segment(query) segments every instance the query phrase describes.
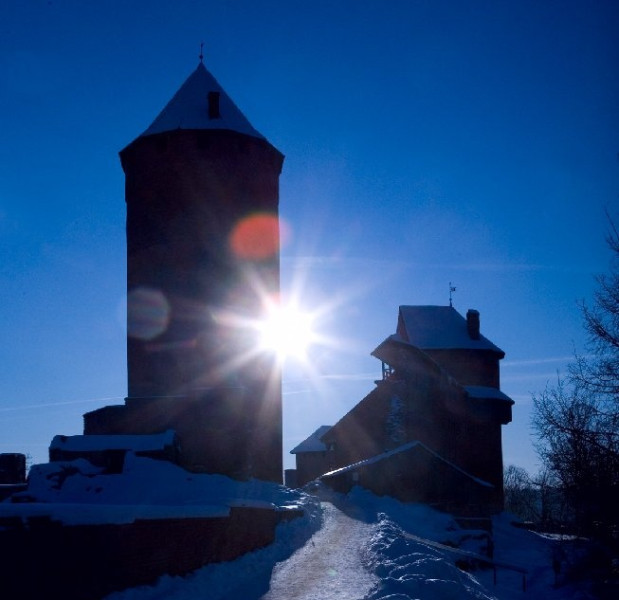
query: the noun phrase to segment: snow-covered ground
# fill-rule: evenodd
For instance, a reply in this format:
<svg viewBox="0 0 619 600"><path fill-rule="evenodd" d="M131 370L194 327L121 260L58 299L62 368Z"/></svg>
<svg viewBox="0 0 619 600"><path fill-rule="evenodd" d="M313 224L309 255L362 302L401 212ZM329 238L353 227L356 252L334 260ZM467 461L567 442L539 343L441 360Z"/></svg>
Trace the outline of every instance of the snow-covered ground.
<svg viewBox="0 0 619 600"><path fill-rule="evenodd" d="M494 519L494 562L502 566L494 570L482 562L489 543L484 531L463 530L452 517L420 504L404 504L388 497L378 497L358 487L344 497L316 484L303 492L268 483L253 481L242 483L220 476L190 474L172 464L130 456L121 475L104 475L84 461L34 466L30 474L29 490L24 493L27 504L0 503L0 514L34 514L45 509L68 523L93 521L99 519L124 522L137 515L217 514L234 504L275 505L281 507L303 507L304 516L278 526L275 543L230 562L208 565L183 577L162 576L154 586L134 588L109 595L107 600L411 600L485 599L510 600L535 599L554 600L595 598L585 586L567 585L561 573L556 587L552 559L560 555L564 562L575 554L573 544L513 527L511 515L503 514Z"/></svg>
<svg viewBox="0 0 619 600"><path fill-rule="evenodd" d="M305 518L279 527L276 542L267 548L250 553L232 562L209 565L185 577L162 577L155 586L132 589L110 595L106 600L407 600L445 600L478 599L517 600L532 599L557 600L594 598L586 590L566 585L555 587L552 566L553 549L557 542L512 526L509 515L503 514L494 521L495 557L497 561L521 567L527 571L525 593L522 573L499 567L494 585L494 570L479 566L469 573L457 567L455 562L463 556L419 540L419 538L456 545L471 552L482 550L487 541L480 533L459 529L451 517L422 505L406 505L389 498L380 498L356 487L346 498L325 494L334 504L314 498L314 507ZM340 509L357 522L356 526L343 529L337 522ZM351 568L358 569L356 579L351 573Z"/></svg>
<svg viewBox="0 0 619 600"><path fill-rule="evenodd" d="M262 600L280 600L284 598L294 598L298 600L312 600L316 598L338 598L342 600L358 600L366 597L378 582L378 577L367 568L364 555L361 551L374 532L374 525L351 517L330 503L322 504L323 514L323 526L311 539L311 541L295 552L288 559L277 564L271 577L269 591Z"/></svg>

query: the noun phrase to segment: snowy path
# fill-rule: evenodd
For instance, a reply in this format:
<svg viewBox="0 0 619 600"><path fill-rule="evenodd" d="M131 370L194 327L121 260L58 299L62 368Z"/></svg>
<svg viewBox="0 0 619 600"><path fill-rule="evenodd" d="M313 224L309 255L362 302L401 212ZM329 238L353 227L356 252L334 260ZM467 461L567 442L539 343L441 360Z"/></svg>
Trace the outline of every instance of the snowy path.
<svg viewBox="0 0 619 600"><path fill-rule="evenodd" d="M365 597L377 581L376 577L367 571L362 563L360 552L367 543L373 532L373 525L350 518L329 502L323 502L324 518L324 525L308 542L285 561L276 565L273 571L269 592L260 600L323 600L327 598L335 600L359 600Z"/></svg>
<svg viewBox="0 0 619 600"><path fill-rule="evenodd" d="M522 591L522 574L508 569L498 569L496 585L492 569L461 570L456 564L455 556L464 552L480 554L487 540L468 530L459 530L450 514L437 512L422 504L404 504L386 497L378 497L360 488L354 488L346 497L321 489L314 490L318 494L302 498L305 516L278 526L275 543L227 562L212 563L184 576L163 576L153 585L131 588L109 595L106 600L393 600L557 600L593 597L585 592L581 594L577 585L555 586L551 558L557 542L512 526L512 516L504 513L493 520L496 561L519 565L527 569L526 592ZM292 491L285 490L285 498L289 503Z"/></svg>

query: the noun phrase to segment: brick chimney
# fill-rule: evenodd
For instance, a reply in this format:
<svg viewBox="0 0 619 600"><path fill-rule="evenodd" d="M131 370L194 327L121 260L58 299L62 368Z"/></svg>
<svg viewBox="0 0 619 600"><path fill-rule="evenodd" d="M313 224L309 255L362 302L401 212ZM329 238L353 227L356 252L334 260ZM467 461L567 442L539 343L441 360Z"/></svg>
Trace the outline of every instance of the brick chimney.
<svg viewBox="0 0 619 600"><path fill-rule="evenodd" d="M470 338L477 341L480 337L480 316L479 311L473 309L469 309L466 316L468 333Z"/></svg>

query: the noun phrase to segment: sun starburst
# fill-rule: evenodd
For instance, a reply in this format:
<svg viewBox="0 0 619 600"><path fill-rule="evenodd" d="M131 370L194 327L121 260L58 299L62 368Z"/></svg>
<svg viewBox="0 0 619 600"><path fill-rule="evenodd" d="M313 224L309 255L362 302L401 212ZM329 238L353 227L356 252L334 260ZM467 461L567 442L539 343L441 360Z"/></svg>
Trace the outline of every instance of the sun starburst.
<svg viewBox="0 0 619 600"><path fill-rule="evenodd" d="M289 358L300 360L306 359L308 350L317 339L317 335L314 329L314 318L311 313L294 304L289 304L284 306L276 305L269 307L265 319L258 323L259 343L262 350L275 352L280 360L283 361Z"/></svg>

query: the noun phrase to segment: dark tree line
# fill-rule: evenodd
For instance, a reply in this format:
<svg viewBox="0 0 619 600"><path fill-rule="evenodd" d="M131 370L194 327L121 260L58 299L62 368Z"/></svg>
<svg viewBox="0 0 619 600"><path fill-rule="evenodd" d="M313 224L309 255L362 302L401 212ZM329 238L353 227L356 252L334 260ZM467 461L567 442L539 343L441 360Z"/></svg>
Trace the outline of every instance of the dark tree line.
<svg viewBox="0 0 619 600"><path fill-rule="evenodd" d="M577 355L567 374L554 385L533 397L534 407L532 423L537 440L537 449L543 463L547 478L558 497L553 511L545 518L557 517L573 526L581 533L613 538L617 536L619 502L619 232L610 216L607 242L612 254L609 273L597 277L597 289L591 305L582 304L584 326L588 335L587 355Z"/></svg>

